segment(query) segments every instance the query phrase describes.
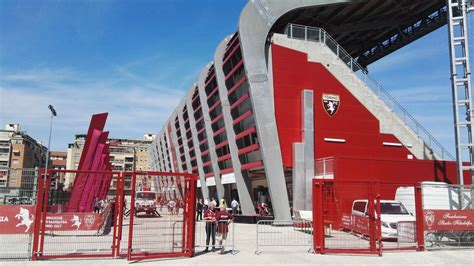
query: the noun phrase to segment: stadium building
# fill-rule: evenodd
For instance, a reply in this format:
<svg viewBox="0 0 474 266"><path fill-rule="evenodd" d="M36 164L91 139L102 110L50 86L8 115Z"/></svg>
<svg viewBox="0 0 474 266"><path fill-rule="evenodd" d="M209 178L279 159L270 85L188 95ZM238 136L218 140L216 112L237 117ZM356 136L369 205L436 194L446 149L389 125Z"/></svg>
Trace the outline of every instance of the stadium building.
<svg viewBox="0 0 474 266"><path fill-rule="evenodd" d="M445 0L414 1L406 0L393 1L379 0L363 1L333 0L277 1L251 0L241 12L237 32L225 38L218 46L211 62L207 64L159 133L150 148L151 169L159 171L190 172L199 175L200 196L206 198L238 198L244 214L254 214L257 202L270 203L276 219L290 219L290 208L302 210L311 208L310 181L315 177L351 180L388 180L410 182L425 180L456 182L456 160L367 73L368 65L446 24L447 20L447 9Z"/></svg>

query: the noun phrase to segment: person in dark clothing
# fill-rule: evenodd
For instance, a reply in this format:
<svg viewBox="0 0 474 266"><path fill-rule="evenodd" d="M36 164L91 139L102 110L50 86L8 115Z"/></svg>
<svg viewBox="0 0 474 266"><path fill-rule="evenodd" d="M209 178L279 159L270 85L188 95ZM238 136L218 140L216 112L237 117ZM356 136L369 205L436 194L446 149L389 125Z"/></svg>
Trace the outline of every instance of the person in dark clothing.
<svg viewBox="0 0 474 266"><path fill-rule="evenodd" d="M197 209L196 207L197 212L197 216L196 220L198 221L202 220L203 205L202 199L198 199L200 200L197 203Z"/></svg>
<svg viewBox="0 0 474 266"><path fill-rule="evenodd" d="M214 207L215 209L215 204L211 203L210 203L208 208L204 213L204 219L206 223L206 247L205 251L209 251L209 243L212 236L212 250L215 250L215 245L216 227L216 216L215 218L216 213Z"/></svg>

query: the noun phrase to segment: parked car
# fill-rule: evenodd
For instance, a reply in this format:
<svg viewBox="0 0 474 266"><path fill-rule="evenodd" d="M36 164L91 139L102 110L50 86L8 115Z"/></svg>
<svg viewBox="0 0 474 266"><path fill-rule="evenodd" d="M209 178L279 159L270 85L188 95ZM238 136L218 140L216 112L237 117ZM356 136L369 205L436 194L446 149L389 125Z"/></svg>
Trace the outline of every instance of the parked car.
<svg viewBox="0 0 474 266"><path fill-rule="evenodd" d="M392 200L381 200L380 203L381 217L380 215L381 223L382 227L381 228L382 239L397 239L397 227L399 222L415 222L416 218L408 211L400 201ZM354 200L352 208L352 216L368 217L368 200ZM378 216L377 212L375 216Z"/></svg>
<svg viewBox="0 0 474 266"><path fill-rule="evenodd" d="M138 191L137 193L136 191L135 202L135 215L136 217L139 213L144 212L148 215L159 215L157 211L157 200L156 202L157 197L156 193L151 191Z"/></svg>

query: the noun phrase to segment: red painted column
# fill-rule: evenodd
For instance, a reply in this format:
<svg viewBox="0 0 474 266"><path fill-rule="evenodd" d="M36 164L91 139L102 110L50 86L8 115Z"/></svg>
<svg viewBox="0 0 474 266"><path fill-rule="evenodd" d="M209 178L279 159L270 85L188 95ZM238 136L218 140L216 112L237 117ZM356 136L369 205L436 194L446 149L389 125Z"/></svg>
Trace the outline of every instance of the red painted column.
<svg viewBox="0 0 474 266"><path fill-rule="evenodd" d="M323 193L323 182L313 179L312 197L313 199L313 247L316 254L324 254L324 230L323 211L323 207L322 203L323 201L322 197Z"/></svg>
<svg viewBox="0 0 474 266"><path fill-rule="evenodd" d="M422 194L421 183L414 186L415 192L415 199L416 219L416 223L417 245L417 251L424 251L425 249L424 232L424 212L423 207Z"/></svg>

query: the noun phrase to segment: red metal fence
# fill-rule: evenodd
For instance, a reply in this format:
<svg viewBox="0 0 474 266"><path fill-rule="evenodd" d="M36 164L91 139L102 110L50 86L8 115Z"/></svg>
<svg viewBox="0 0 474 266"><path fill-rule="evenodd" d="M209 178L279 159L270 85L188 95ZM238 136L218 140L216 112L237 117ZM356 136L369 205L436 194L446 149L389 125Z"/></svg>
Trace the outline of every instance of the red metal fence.
<svg viewBox="0 0 474 266"><path fill-rule="evenodd" d="M194 251L194 217L196 193L196 176L191 174L152 172L94 172L62 170L49 170L47 175L41 174L39 180L37 205L35 209L25 210L19 220L35 228L32 251L32 259L74 258L125 257L131 260L141 260L151 258L166 258L184 256L192 256ZM87 206L93 206L92 211L66 212L70 194L64 194L60 197L51 192L52 180L74 179L77 174L86 174L101 175L111 179L113 184L107 194L102 198L97 198L92 202L87 202ZM126 195L126 183L131 185L131 196ZM172 211L161 211L164 204L170 207Z"/></svg>
<svg viewBox="0 0 474 266"><path fill-rule="evenodd" d="M314 245L316 253L341 253L374 254L382 255L382 251L397 250L424 250L423 233L423 211L415 211L422 208L421 201L421 190L419 185L398 183L380 182L372 180L348 181L315 179L313 183L313 197ZM399 195L401 190L406 195ZM404 207L405 203L409 208Z"/></svg>
<svg viewBox="0 0 474 266"><path fill-rule="evenodd" d="M314 247L316 253L335 253L382 254L383 251L408 250L442 249L460 247L474 247L474 205L473 200L474 190L472 186L460 186L452 185L441 182L423 182L414 184L390 182L381 182L377 180L366 180L352 181L328 179L314 179L313 184L313 203Z"/></svg>

